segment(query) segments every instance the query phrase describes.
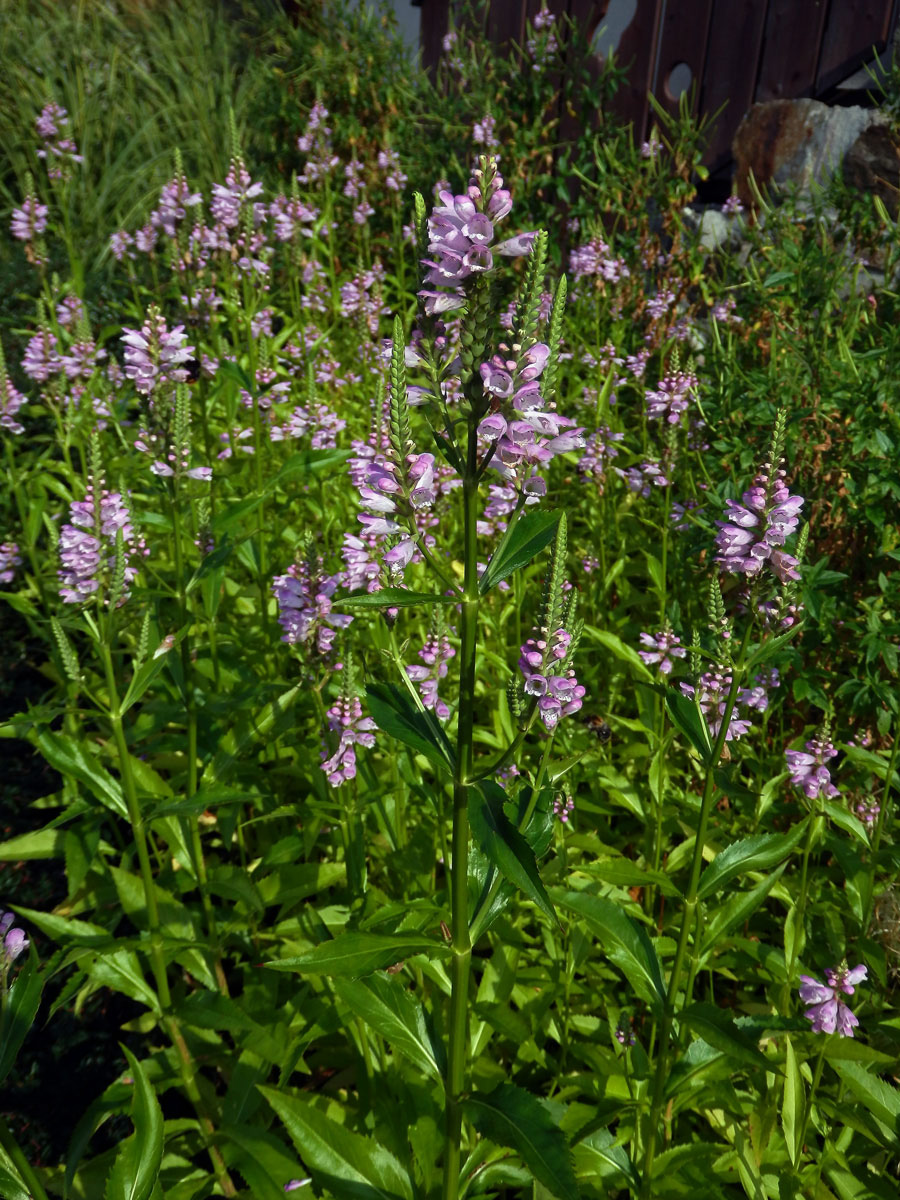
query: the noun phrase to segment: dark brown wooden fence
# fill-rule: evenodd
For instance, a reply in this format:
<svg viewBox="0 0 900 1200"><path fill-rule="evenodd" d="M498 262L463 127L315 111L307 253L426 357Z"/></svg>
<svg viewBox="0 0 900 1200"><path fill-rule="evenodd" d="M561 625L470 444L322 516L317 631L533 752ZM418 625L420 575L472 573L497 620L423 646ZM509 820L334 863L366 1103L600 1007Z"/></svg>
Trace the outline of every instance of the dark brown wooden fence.
<svg viewBox="0 0 900 1200"><path fill-rule="evenodd" d="M634 125L636 136L642 140L648 136L652 116L646 96L651 91L668 110L675 111L679 102L671 83L690 72L694 113L712 114L727 100L727 105L714 130L704 161L714 170L729 160L732 138L740 120L753 102L778 98L827 97L832 88L890 45L900 12L900 0L637 0L636 14L623 33L616 51L618 61L629 68L627 84L616 97L615 110ZM488 36L500 47L511 41L524 42L526 21L542 8L541 0L485 0ZM463 11L459 0L421 0L423 61L432 68L440 58L451 15ZM547 7L556 15L568 14L590 37L602 25L610 0L547 0Z"/></svg>

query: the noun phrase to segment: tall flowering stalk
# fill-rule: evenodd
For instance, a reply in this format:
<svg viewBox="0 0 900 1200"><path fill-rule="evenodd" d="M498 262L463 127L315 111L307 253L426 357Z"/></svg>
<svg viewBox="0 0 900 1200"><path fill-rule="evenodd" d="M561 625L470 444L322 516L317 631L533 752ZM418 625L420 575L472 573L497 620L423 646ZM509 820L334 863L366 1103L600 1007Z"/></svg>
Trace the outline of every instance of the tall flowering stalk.
<svg viewBox="0 0 900 1200"><path fill-rule="evenodd" d="M349 467L360 494L362 535L345 539L347 582L370 591L403 586L408 568L422 562L458 609L459 648L454 656L441 617L433 623L417 664L403 668L407 692L421 713L447 722L456 711L455 745L443 738L453 783L449 874L450 1008L448 1020L443 1200L457 1200L460 1184L463 1100L470 1087L468 1017L472 943L468 912L470 819L485 822L481 811L492 803L496 772L508 762L538 719L548 731L580 707L584 690L575 677L572 661L580 629L574 618L574 593L565 597L563 519L537 628L522 649L523 678L513 699L520 732L497 762L476 768L474 731L482 596L506 574L491 566L502 560L527 507L538 505L547 491L545 471L552 458L582 445L580 428L555 408L557 361L566 288L557 288L546 341L538 341L547 248L546 234L526 233L498 241L497 230L511 212L512 200L492 158L482 156L463 195L443 189L429 218L421 196L416 196L416 235L425 271L418 328L406 347L400 320L395 321L386 405L379 397L372 445L357 444ZM500 256L529 256L518 301L503 342L492 341L498 318L492 294L492 274ZM343 783L350 752L372 736L352 695L329 712L330 724L348 731L327 767ZM444 565L432 510L440 498L462 506L463 544L452 556L464 562L461 587ZM417 446L410 423L410 404L431 420L433 437L427 451ZM452 661L459 671L455 702L443 701L437 690ZM486 565L478 534L493 536L499 526L503 531ZM501 474L485 513L482 485L491 470ZM520 840L533 815L537 786L527 812L510 836ZM407 386L407 368L424 375L423 385ZM492 868L489 897L500 887L500 873Z"/></svg>
<svg viewBox="0 0 900 1200"><path fill-rule="evenodd" d="M670 1063L671 1039L677 1011L691 1004L703 926L703 912L699 893L704 849L712 816L716 791L715 775L727 741L737 739L750 728L747 720L734 717L738 705L762 710L766 705L766 687L775 677L759 676L751 688L742 688L754 629L767 627L788 628L794 624L793 614L785 626L785 615L791 604L798 575L798 559L783 550L787 537L796 530L803 498L789 494L781 465L785 439L786 416L782 410L777 416L769 453L743 503L727 502L726 520L719 523L717 564L726 572L744 576L748 581L743 597L747 611L744 631L736 654L732 648L732 630L717 578L710 586L709 621L719 647L714 667L699 677L696 685L682 685L682 690L693 698L706 720L712 744L706 754L706 773L675 955L668 981L649 1107L643 1134L642 1200L649 1200L665 1089ZM810 821L805 855L808 859L813 826ZM802 554L806 537L805 529L799 538L798 552ZM693 934L693 952L688 955Z"/></svg>

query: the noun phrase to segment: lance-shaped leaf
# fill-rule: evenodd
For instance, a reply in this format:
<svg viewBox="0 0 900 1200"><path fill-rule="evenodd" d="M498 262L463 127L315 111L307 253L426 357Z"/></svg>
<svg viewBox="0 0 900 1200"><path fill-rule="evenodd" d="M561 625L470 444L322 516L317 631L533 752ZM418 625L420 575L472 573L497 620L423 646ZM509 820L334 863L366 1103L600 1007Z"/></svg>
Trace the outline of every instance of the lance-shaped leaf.
<svg viewBox="0 0 900 1200"><path fill-rule="evenodd" d="M737 841L718 854L700 878L698 897L704 899L723 887L737 876L755 870L766 870L775 866L784 860L804 836L809 817L798 823L787 834L770 834L756 835Z"/></svg>
<svg viewBox="0 0 900 1200"><path fill-rule="evenodd" d="M350 1197L354 1200L413 1200L413 1188L408 1174L392 1154L372 1139L355 1133L334 1121L305 1101L284 1094L272 1088L260 1086L260 1091L279 1117L291 1138L305 1167L312 1172L316 1186L327 1188L338 1198Z"/></svg>
<svg viewBox="0 0 900 1200"><path fill-rule="evenodd" d="M163 1115L153 1089L140 1062L123 1046L134 1083L134 1096L132 1108L134 1134L121 1145L106 1184L105 1200L148 1200L157 1183L163 1148Z"/></svg>
<svg viewBox="0 0 900 1200"><path fill-rule="evenodd" d="M73 778L83 785L103 804L118 815L127 818L128 811L120 785L104 767L73 738L43 729L33 740L37 748L47 762L65 777Z"/></svg>
<svg viewBox="0 0 900 1200"><path fill-rule="evenodd" d="M459 595L417 592L395 587L389 587L373 593L360 593L333 597L332 605L335 610L341 611L347 608L373 608L406 607L439 604L453 604L459 602Z"/></svg>
<svg viewBox="0 0 900 1200"><path fill-rule="evenodd" d="M269 961L265 965L273 969L308 974L317 974L340 977L357 978L386 968L415 955L425 954L431 957L443 957L450 953L449 947L444 943L420 934L410 933L380 934L365 932L349 932L327 941L300 955L290 958Z"/></svg>
<svg viewBox="0 0 900 1200"><path fill-rule="evenodd" d="M424 1073L441 1080L444 1063L443 1043L429 1032L424 1007L411 995L400 978L374 975L364 980L337 979L334 985L336 993L345 1004L372 1029L386 1039L390 1046L404 1055Z"/></svg>
<svg viewBox="0 0 900 1200"><path fill-rule="evenodd" d="M503 806L507 796L504 790L492 780L482 780L469 794L469 817L472 836L480 850L504 877L537 905L556 923L557 918L552 904L540 877L534 851L523 836L506 815Z"/></svg>
<svg viewBox="0 0 900 1200"><path fill-rule="evenodd" d="M479 580L479 593L484 595L504 579L534 559L554 538L560 514L539 510L533 510L523 514L510 532L500 543Z"/></svg>
<svg viewBox="0 0 900 1200"><path fill-rule="evenodd" d="M862 1064L837 1057L830 1057L826 1051L826 1057L843 1082L872 1115L888 1129L892 1135L892 1142L895 1154L900 1148L900 1090L868 1071Z"/></svg>
<svg viewBox="0 0 900 1200"><path fill-rule="evenodd" d="M687 739L700 756L703 763L707 765L711 762L713 748L707 723L704 716L695 702L675 688L668 688L665 693L666 705L670 718L675 726Z"/></svg>
<svg viewBox="0 0 900 1200"><path fill-rule="evenodd" d="M597 935L607 955L623 972L635 991L659 1013L665 1001L666 989L658 956L652 943L644 928L626 914L621 907L610 900L582 892L554 892L553 897L561 904L584 919Z"/></svg>
<svg viewBox="0 0 900 1200"><path fill-rule="evenodd" d="M30 957L19 970L9 990L5 1006L0 1013L0 1084L5 1080L15 1062L16 1056L36 1016L40 1002L43 980L39 972L37 958L32 948Z"/></svg>
<svg viewBox="0 0 900 1200"><path fill-rule="evenodd" d="M517 1150L537 1181L542 1184L559 1200L578 1200L579 1192L567 1140L545 1106L533 1095L510 1083L503 1083L488 1094L476 1094L464 1101L464 1109L478 1131L501 1146L510 1146Z"/></svg>
<svg viewBox="0 0 900 1200"><path fill-rule="evenodd" d="M805 1090L796 1055L790 1037L786 1037L785 1042L786 1055L782 1110L782 1128L792 1166L797 1169L802 1149L800 1143L805 1103Z"/></svg>
<svg viewBox="0 0 900 1200"><path fill-rule="evenodd" d="M202 779L204 785L209 786L223 778L238 758L243 749L254 740L267 736L277 736L292 720L291 707L303 688L298 684L282 694L251 717L240 719L224 737L212 761L205 770Z"/></svg>
<svg viewBox="0 0 900 1200"><path fill-rule="evenodd" d="M369 710L379 728L427 758L436 766L447 772L452 772L454 758L452 749L444 731L431 712L418 709L406 690L391 684L372 684L366 688Z"/></svg>

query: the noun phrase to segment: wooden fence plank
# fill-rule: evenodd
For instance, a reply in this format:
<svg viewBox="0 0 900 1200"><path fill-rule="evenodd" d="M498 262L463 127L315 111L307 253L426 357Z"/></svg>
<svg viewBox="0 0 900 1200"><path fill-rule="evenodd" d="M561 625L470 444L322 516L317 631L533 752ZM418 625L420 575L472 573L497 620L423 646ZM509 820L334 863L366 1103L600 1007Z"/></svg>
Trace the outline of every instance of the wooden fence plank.
<svg viewBox="0 0 900 1200"><path fill-rule="evenodd" d="M712 137L703 161L713 172L731 158L731 143L742 117L753 102L766 14L765 0L730 0L727 4L717 3L713 6L699 108L701 112L711 114L726 105L712 132Z"/></svg>
<svg viewBox="0 0 900 1200"><path fill-rule="evenodd" d="M618 47L617 58L621 65L628 68L628 76L616 96L613 105L615 111L625 120L633 123L635 139L639 142L646 136L648 105L647 95L652 86L663 0L638 0L638 13L623 34Z"/></svg>
<svg viewBox="0 0 900 1200"><path fill-rule="evenodd" d="M769 0L760 67L755 97L757 101L808 96L813 94L824 25L828 7L827 0Z"/></svg>
<svg viewBox="0 0 900 1200"><path fill-rule="evenodd" d="M897 6L881 0L831 0L823 38L816 81L816 92L826 91L873 57L873 48L880 55L886 46Z"/></svg>
<svg viewBox="0 0 900 1200"><path fill-rule="evenodd" d="M693 99L692 111L696 112L706 62L710 19L713 6L712 0L669 0L663 18L659 43L659 54L650 88L668 113L677 114L679 106L678 93L673 88L672 73L676 68L683 73L688 84L687 91ZM690 74L689 81L684 71L685 66Z"/></svg>

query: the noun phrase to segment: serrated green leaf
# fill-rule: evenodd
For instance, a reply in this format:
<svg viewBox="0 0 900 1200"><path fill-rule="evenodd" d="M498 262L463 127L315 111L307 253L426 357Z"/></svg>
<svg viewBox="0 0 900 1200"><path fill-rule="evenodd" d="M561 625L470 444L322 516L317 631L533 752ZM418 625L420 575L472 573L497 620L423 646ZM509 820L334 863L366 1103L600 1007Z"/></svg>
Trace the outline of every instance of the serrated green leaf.
<svg viewBox="0 0 900 1200"><path fill-rule="evenodd" d="M288 458L280 469L267 485L263 494L266 497L271 496L279 487L283 487L295 479L330 468L346 461L353 452L349 450L332 448L311 449L294 453Z"/></svg>
<svg viewBox="0 0 900 1200"><path fill-rule="evenodd" d="M774 885L783 873L786 864L783 864L748 892L740 892L730 897L719 907L710 913L704 925L700 950L700 962L702 967L707 956L714 952L717 947L724 948L724 940L732 930L744 924L762 904Z"/></svg>
<svg viewBox="0 0 900 1200"><path fill-rule="evenodd" d="M401 979L375 975L363 980L335 979L334 988L339 998L372 1029L386 1039L389 1045L403 1054L424 1073L442 1081L443 1045L429 1033L424 1008L410 993Z"/></svg>
<svg viewBox="0 0 900 1200"><path fill-rule="evenodd" d="M48 763L67 778L73 778L84 785L99 801L116 814L127 819L128 811L120 785L81 744L68 736L42 729L33 739L35 746Z"/></svg>
<svg viewBox="0 0 900 1200"><path fill-rule="evenodd" d="M235 727L224 736L212 761L203 772L202 785L208 787L221 780L237 760L245 747L254 741L267 736L274 737L289 725L292 718L292 706L305 685L298 684L283 693L250 717L241 718L235 722Z"/></svg>
<svg viewBox="0 0 900 1200"><path fill-rule="evenodd" d="M758 1048L756 1041L736 1025L732 1017L726 1012L708 1003L694 1003L679 1013L678 1019L710 1045L730 1056L735 1061L766 1070L770 1070L772 1064Z"/></svg>
<svg viewBox="0 0 900 1200"><path fill-rule="evenodd" d="M624 1146L617 1143L614 1135L609 1129L604 1128L591 1133L573 1146L573 1152L578 1175L592 1183L596 1176L604 1177L612 1173L621 1173L631 1184L636 1189L639 1183L632 1163Z"/></svg>
<svg viewBox="0 0 900 1200"><path fill-rule="evenodd" d="M329 1118L305 1101L281 1093L270 1087L259 1086L259 1090L281 1120L307 1169L312 1172L316 1184L332 1190L336 1197L354 1200L413 1200L413 1188L408 1174L392 1154L372 1139L353 1132Z"/></svg>
<svg viewBox="0 0 900 1200"><path fill-rule="evenodd" d="M524 837L506 816L503 806L507 798L503 789L493 781L483 780L469 792L469 819L473 839L480 850L502 875L548 915L553 922L557 923L555 911L540 877L534 852Z"/></svg>
<svg viewBox="0 0 900 1200"><path fill-rule="evenodd" d="M826 1048L826 1058L842 1080L869 1112L885 1125L892 1135L895 1149L900 1149L900 1090L868 1071L859 1063L838 1058L830 1059Z"/></svg>
<svg viewBox="0 0 900 1200"><path fill-rule="evenodd" d="M284 1185L304 1173L293 1154L289 1153L283 1143L273 1134L258 1127L242 1124L224 1124L219 1127L220 1134L238 1147L238 1154L227 1160L244 1178L252 1194L253 1200L285 1200Z"/></svg>
<svg viewBox="0 0 900 1200"><path fill-rule="evenodd" d="M464 1109L478 1131L498 1144L515 1148L536 1179L560 1200L578 1200L579 1191L573 1167L572 1158L565 1136L541 1101L526 1091L510 1083L503 1083L488 1094L474 1094L463 1102Z"/></svg>
<svg viewBox="0 0 900 1200"><path fill-rule="evenodd" d="M385 732L426 757L434 765L448 773L452 772L454 757L452 749L443 730L430 711L419 711L406 690L391 684L373 684L366 688L369 710L378 727Z"/></svg>
<svg viewBox="0 0 900 1200"><path fill-rule="evenodd" d="M785 860L805 835L808 818L797 823L787 834L769 834L755 835L735 842L717 855L701 876L698 892L699 899L705 899L739 875L752 871L769 869Z"/></svg>
<svg viewBox="0 0 900 1200"><path fill-rule="evenodd" d="M633 920L613 901L583 892L559 892L555 890L550 894L560 904L584 919L595 932L608 956L623 972L634 990L653 1007L655 1012L660 1013L665 1002L666 990L659 958L645 930Z"/></svg>
<svg viewBox="0 0 900 1200"><path fill-rule="evenodd" d="M501 581L534 559L554 538L560 514L538 509L525 512L519 519L509 536L502 540L481 576L478 585L480 594L485 595Z"/></svg>
<svg viewBox="0 0 900 1200"><path fill-rule="evenodd" d="M132 1107L134 1134L121 1145L108 1179L105 1194L106 1200L149 1200L157 1182L163 1147L163 1115L153 1089L140 1062L123 1046L134 1083L134 1097Z"/></svg>
<svg viewBox="0 0 900 1200"><path fill-rule="evenodd" d="M303 974L320 974L338 977L357 978L386 968L415 955L426 954L430 958L447 956L450 951L446 944L419 934L403 933L388 935L363 932L343 933L330 941L324 942L301 955L285 959L268 961L265 965L275 970L292 971Z"/></svg>

